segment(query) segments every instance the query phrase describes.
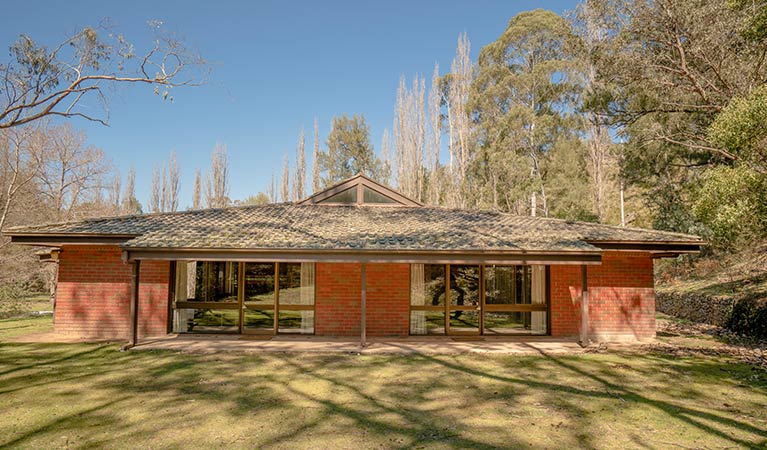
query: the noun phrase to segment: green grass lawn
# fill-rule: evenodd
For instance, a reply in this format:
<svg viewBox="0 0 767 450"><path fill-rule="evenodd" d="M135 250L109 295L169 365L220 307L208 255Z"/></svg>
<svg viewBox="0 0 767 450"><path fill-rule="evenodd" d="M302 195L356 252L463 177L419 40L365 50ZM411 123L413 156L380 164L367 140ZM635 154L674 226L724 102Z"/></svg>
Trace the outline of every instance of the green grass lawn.
<svg viewBox="0 0 767 450"><path fill-rule="evenodd" d="M440 356L275 354L249 355L231 353L210 355L141 351L117 352L117 345L69 344L19 344L9 340L20 333L50 330L50 317L0 321L0 448L317 448L553 448L743 448L767 446L767 372L720 356L678 356L660 352L631 350L557 357L465 355Z"/></svg>

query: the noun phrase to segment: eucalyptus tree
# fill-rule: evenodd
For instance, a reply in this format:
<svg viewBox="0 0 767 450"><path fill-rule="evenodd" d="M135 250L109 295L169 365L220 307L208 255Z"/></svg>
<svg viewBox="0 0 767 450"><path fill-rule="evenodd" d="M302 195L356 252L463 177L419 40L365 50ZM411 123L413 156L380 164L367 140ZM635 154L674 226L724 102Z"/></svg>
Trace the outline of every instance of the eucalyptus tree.
<svg viewBox="0 0 767 450"><path fill-rule="evenodd" d="M579 87L573 75L576 68L576 59L570 50L574 36L567 21L553 12L540 9L521 13L511 19L507 28L499 39L483 48L479 56L477 76L473 83L470 99L471 112L476 126L477 157L474 162L472 175L477 180L476 185L483 186L476 201L479 205L496 207L521 213L526 211L529 197L533 199L533 210L539 206L544 215L549 215L551 209L547 178L550 168L548 162L557 142L566 139L578 139L578 121L574 114L574 98Z"/></svg>
<svg viewBox="0 0 767 450"><path fill-rule="evenodd" d="M320 171L325 174L322 179L324 187L329 186L336 182L355 175L361 173L376 179L381 179L382 164L375 154L370 139L369 127L363 115L356 115L349 117L345 114L339 117L334 117L332 127L326 141L326 151L319 154L319 163Z"/></svg>
<svg viewBox="0 0 767 450"><path fill-rule="evenodd" d="M597 62L603 89L595 97L595 106L605 112L611 126L621 129L628 140L621 175L629 182L645 189L647 202L654 212L655 226L683 231L696 231L696 220L690 207L705 171L714 166L752 163L747 154L739 153L717 141L709 131L717 118L735 98L745 98L767 79L767 46L759 31L765 3L748 1L712 2L704 0L586 0L607 27L608 43Z"/></svg>
<svg viewBox="0 0 767 450"><path fill-rule="evenodd" d="M141 53L106 21L95 27L85 27L72 33L55 45L47 45L37 42L29 35L22 35L9 48L10 59L0 63L0 129L19 126L48 117L82 118L104 124L109 120L109 88L116 85L141 84L151 86L155 93L163 99L172 100L172 90L177 87L198 85L205 81L207 67L203 58L173 35L164 31L162 21L152 20L148 24L153 33L150 47Z"/></svg>

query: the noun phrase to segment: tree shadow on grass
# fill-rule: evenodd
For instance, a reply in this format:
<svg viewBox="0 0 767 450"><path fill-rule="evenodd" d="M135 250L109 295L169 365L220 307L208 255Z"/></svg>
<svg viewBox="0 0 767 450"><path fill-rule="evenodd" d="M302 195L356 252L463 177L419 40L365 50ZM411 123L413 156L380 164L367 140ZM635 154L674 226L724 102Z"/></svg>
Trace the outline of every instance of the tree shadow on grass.
<svg viewBox="0 0 767 450"><path fill-rule="evenodd" d="M24 345L0 343L0 365L13 365L17 366L0 372L0 376L41 366L46 365L56 364L72 360L76 360L89 355L95 355L104 349L105 345L99 345L83 351L41 361L34 358L34 355L27 356L29 363L23 364L18 363L19 358L17 353L14 352L13 357L9 359L10 353L7 349L14 348L25 347L31 349L50 349L55 346L60 346L64 349L70 346L66 344L30 344Z"/></svg>
<svg viewBox="0 0 767 450"><path fill-rule="evenodd" d="M124 401L128 397L119 397L90 408L78 411L77 414L67 415L50 421L45 424L20 435L6 442L0 442L0 449L14 448L20 445L42 433L54 430L63 429L73 430L89 423L96 423L102 426L107 425L118 425L117 419L108 411L113 408L119 403Z"/></svg>
<svg viewBox="0 0 767 450"><path fill-rule="evenodd" d="M256 436L248 427L234 429L231 437L239 445L255 447L282 447L315 438L342 439L346 433L364 433L363 442L383 441L387 447L402 448L438 446L479 449L505 447L515 448L529 445L530 433L517 436L508 426L514 420L525 426L527 418L504 419L501 423L475 425L467 415L488 412L487 402L499 397L512 408L524 395L544 404L536 412L566 415L566 442L581 448L599 448L597 425L590 420L592 401L642 406L722 440L747 448L767 444L767 431L739 419L674 402L677 391L663 394L671 400L660 400L620 382L621 370L597 360L559 357L540 352L540 356L495 359L481 355L472 358L436 356L421 353L407 356L379 356L274 354L264 355L188 355L169 351L117 353L112 346L55 346L12 346L10 354L0 354L0 366L22 364L5 372L1 380L8 393L30 388L33 396L42 392L36 387L54 385L47 401L74 398L72 388L95 391L95 407L84 404L81 410L10 435L0 447L27 445L72 429L91 434L87 443L115 447L127 436L160 436L164 433L179 437L175 427L210 427L210 413L235 426L268 417L273 427ZM118 423L124 410L142 411L144 400L155 405L171 405L151 412L151 422ZM630 355L651 362L640 366L668 366L671 361L656 355ZM561 382L562 377L545 375L554 368L569 379L585 380L583 384ZM624 437L638 447L650 445L640 435L629 434ZM194 434L197 445L208 445L210 436ZM758 445L746 439L743 434L762 438ZM549 439L546 430L531 439ZM513 364L516 370L505 371L504 364ZM737 435L728 434L724 429L741 430ZM44 407L46 399L39 399L36 408ZM115 433L103 427L120 427ZM736 376L723 371L721 377ZM577 400L588 401L582 408ZM635 378L651 374L636 373Z"/></svg>
<svg viewBox="0 0 767 450"><path fill-rule="evenodd" d="M450 369L481 377L510 383L523 385L542 390L559 392L563 394L589 397L616 398L616 394L625 401L647 406L672 418L688 424L706 433L748 448L763 448L767 443L767 430L755 426L749 423L710 412L694 409L678 404L650 398L632 390L565 362L565 358L555 357L533 346L528 346L531 350L536 352L554 365L597 383L605 388L604 392L589 390L567 385L562 385L549 382L515 378L493 374L462 365L450 362L445 359L422 353L417 353L420 357ZM739 438L706 424L703 420L714 422L726 427L734 428L765 439L757 444ZM632 357L642 357L633 354Z"/></svg>
<svg viewBox="0 0 767 450"><path fill-rule="evenodd" d="M399 448L414 448L437 442L460 448L485 449L494 449L498 446L467 437L466 430L456 428L455 424L446 423L446 418L424 410L415 410L403 405L387 404L350 383L335 377L322 375L315 369L305 367L292 358L285 358L283 362L302 375L340 387L363 401L365 405L374 411L364 411L362 405L355 407L333 400L320 398L296 389L290 389L292 394L322 406L326 416L340 416L350 420L357 425L384 437L402 436L409 441L401 444ZM295 434L291 432L276 436L262 444L263 446L278 445ZM407 426L398 426L379 417L383 415L390 415L402 420ZM509 435L507 439L508 448L517 448L524 445ZM323 420L316 420L313 425L320 424ZM309 429L312 425L307 425L304 429Z"/></svg>

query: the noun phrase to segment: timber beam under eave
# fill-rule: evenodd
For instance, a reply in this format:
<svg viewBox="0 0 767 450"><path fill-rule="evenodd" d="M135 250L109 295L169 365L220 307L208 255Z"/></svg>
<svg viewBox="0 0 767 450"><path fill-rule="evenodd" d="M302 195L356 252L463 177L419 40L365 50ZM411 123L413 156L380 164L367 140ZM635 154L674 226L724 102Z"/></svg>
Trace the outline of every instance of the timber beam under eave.
<svg viewBox="0 0 767 450"><path fill-rule="evenodd" d="M340 263L420 263L443 264L477 264L558 265L562 264L591 265L600 265L602 260L602 252L536 253L452 252L358 251L332 250L318 251L298 251L293 249L281 250L260 251L237 249L222 250L212 249L143 249L123 248L123 261L146 260L245 261L252 262L317 262Z"/></svg>

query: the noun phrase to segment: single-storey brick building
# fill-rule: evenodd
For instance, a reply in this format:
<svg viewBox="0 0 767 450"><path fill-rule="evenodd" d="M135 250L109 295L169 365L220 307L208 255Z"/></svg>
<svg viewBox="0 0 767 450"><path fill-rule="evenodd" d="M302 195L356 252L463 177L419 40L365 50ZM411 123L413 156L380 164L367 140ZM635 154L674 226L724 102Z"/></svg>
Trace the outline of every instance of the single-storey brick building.
<svg viewBox="0 0 767 450"><path fill-rule="evenodd" d="M582 340L646 340L655 337L653 259L698 251L703 241L691 235L491 212L427 207L359 174L300 202L117 217L8 229L14 243L54 247L51 258L59 264L54 320L56 332L101 339L128 339L131 346L138 338L175 333L310 334L326 336L391 336L453 335L578 337Z"/></svg>

